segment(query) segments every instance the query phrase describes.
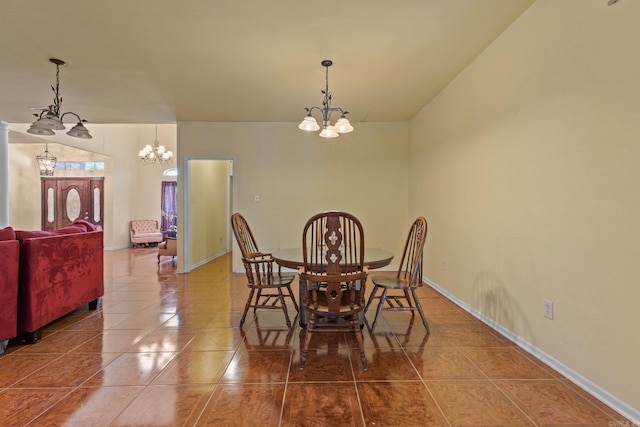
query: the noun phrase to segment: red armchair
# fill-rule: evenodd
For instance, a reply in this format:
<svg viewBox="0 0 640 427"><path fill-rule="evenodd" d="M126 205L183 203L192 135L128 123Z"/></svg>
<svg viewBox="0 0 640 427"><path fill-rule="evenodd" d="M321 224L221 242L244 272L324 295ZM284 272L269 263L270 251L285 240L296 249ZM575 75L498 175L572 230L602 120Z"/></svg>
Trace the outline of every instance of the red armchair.
<svg viewBox="0 0 640 427"><path fill-rule="evenodd" d="M18 283L19 257L19 243L15 238L15 232L10 226L0 230L0 355L3 354L9 339L16 337L17 333L17 305Z"/></svg>
<svg viewBox="0 0 640 427"><path fill-rule="evenodd" d="M52 232L16 232L17 238L21 241L19 270L17 331L24 334L27 343L32 343L38 340L44 326L86 304L92 309L96 309L98 300L104 293L104 275L103 230L63 234L69 231L69 226L66 230L60 230ZM42 233L50 234L42 237ZM71 227L78 227L77 223Z"/></svg>

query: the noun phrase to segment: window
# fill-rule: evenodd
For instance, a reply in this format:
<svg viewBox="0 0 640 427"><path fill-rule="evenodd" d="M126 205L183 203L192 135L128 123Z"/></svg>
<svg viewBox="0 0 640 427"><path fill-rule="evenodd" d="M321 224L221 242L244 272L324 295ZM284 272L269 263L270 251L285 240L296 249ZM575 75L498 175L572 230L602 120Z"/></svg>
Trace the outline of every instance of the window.
<svg viewBox="0 0 640 427"><path fill-rule="evenodd" d="M161 206L161 229L164 231L169 231L171 237L175 237L177 230L177 183L174 181L162 181Z"/></svg>
<svg viewBox="0 0 640 427"><path fill-rule="evenodd" d="M163 176L178 176L178 169L176 168L168 168L170 169L166 169L163 173Z"/></svg>
<svg viewBox="0 0 640 427"><path fill-rule="evenodd" d="M93 162L73 161L67 161L63 162L57 162L56 166L56 170L79 171L104 171L104 162L102 161Z"/></svg>

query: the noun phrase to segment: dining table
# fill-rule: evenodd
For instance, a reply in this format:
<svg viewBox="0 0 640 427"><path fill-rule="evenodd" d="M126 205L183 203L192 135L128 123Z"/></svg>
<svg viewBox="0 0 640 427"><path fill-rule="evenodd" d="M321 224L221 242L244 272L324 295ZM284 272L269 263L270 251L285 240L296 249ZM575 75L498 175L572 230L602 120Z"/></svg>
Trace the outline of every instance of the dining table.
<svg viewBox="0 0 640 427"><path fill-rule="evenodd" d="M294 248L288 248L275 251L271 254L273 258L279 266L292 269L297 269L303 266L303 256L301 246ZM379 248L365 248L364 264L370 269L379 269L388 266L391 262L394 256L393 252ZM301 307L299 314L299 324L304 327L306 324L306 315L305 310ZM303 292L301 283L299 283L299 294L301 298Z"/></svg>

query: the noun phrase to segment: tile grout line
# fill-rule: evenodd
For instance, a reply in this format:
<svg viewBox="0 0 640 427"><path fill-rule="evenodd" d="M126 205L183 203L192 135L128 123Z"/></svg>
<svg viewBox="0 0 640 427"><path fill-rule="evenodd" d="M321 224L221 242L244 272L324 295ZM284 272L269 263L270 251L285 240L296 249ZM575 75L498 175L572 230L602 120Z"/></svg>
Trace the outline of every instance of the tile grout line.
<svg viewBox="0 0 640 427"><path fill-rule="evenodd" d="M429 388L424 379L409 356L404 345L401 344L399 339L396 333L390 325L391 331L399 344L405 356L408 360L422 384L440 412L443 417L450 427L452 427L451 423L445 413L441 406ZM428 334L430 337L431 333ZM423 348L427 345L425 344Z"/></svg>
<svg viewBox="0 0 640 427"><path fill-rule="evenodd" d="M347 354L351 370L352 379L352 383L354 387L359 408L360 412L361 421L363 426L366 426L366 421L365 421L361 398L358 389L358 384L356 379L355 372L356 367L354 366L354 362L352 356L353 350L349 344L346 337L347 333L343 333L343 339L347 345L347 350L348 348ZM364 335L361 328L360 332L362 335L363 342L364 340ZM358 346L358 353L360 350Z"/></svg>
<svg viewBox="0 0 640 427"><path fill-rule="evenodd" d="M290 373L292 368L293 360L293 356L294 350L293 343L290 350L290 354L287 372L284 384L284 388L283 392L281 405L280 414L278 425L281 426L283 422L283 418L284 414L286 398L288 389ZM295 324L292 324L292 329L293 327L295 332Z"/></svg>
<svg viewBox="0 0 640 427"><path fill-rule="evenodd" d="M481 372L486 379L491 384L510 402L525 416L525 418L532 422L534 426L538 427L538 425L529 415L523 408L510 398L496 382L482 369L472 360L468 356L462 349L471 347L466 347L460 346L455 343L452 343L455 347L462 355L466 359L479 371ZM499 348L497 347L480 347L483 348Z"/></svg>

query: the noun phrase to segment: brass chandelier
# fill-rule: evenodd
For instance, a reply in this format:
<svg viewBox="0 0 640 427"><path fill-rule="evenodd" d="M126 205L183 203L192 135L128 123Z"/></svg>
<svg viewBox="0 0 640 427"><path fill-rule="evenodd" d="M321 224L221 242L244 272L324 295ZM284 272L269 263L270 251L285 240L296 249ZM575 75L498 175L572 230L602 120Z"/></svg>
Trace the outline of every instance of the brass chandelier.
<svg viewBox="0 0 640 427"><path fill-rule="evenodd" d="M143 164L154 165L157 163L163 165L172 163L172 161L174 154L171 150L167 150L164 146L159 144L157 133L157 123L155 129L155 135L154 146L146 145L143 149L139 151L140 162Z"/></svg>

